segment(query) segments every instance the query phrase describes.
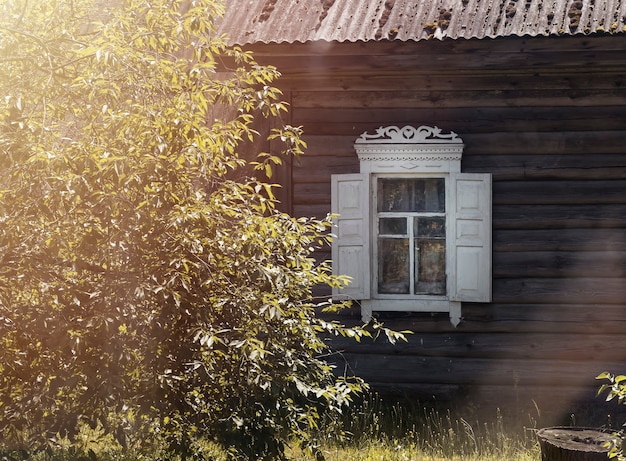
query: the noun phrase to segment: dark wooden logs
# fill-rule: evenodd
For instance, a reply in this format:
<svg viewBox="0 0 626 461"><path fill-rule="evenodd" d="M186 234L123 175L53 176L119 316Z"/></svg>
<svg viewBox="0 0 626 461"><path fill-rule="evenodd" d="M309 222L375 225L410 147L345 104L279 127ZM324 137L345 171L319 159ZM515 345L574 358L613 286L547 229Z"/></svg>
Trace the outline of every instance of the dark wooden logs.
<svg viewBox="0 0 626 461"><path fill-rule="evenodd" d="M281 70L280 86L291 109L285 123L304 127L307 154L293 161L282 182L286 209L295 215L325 217L331 208L331 174L359 173L359 160L353 145L359 134L387 125L432 125L458 133L465 143L462 161L462 172L493 174L493 300L489 303L463 303L461 323L455 329L444 314L383 313L379 317L390 329L415 331L408 341L391 346L383 341L356 343L333 338L331 345L342 353L341 371L348 365L377 391L402 393L420 399L471 401L484 409L486 404L517 414L540 408L543 427L557 424L589 404L597 408L595 375L607 370L620 370L626 360L626 348L618 347L626 327L626 79L626 41L617 36L594 34L558 37L515 37L493 40L431 40L407 43L397 40L342 43L272 43L255 46L255 57ZM354 308L340 314L343 322L360 323L357 302ZM329 246L314 255L319 261L331 258ZM331 296L329 287L320 287L314 294L322 298ZM604 422L578 418L582 425ZM502 409L502 402L515 402Z"/></svg>
<svg viewBox="0 0 626 461"><path fill-rule="evenodd" d="M605 461L608 459L609 443L614 437L609 433L589 428L571 427L553 427L539 430L537 434L541 449L542 457L542 461Z"/></svg>

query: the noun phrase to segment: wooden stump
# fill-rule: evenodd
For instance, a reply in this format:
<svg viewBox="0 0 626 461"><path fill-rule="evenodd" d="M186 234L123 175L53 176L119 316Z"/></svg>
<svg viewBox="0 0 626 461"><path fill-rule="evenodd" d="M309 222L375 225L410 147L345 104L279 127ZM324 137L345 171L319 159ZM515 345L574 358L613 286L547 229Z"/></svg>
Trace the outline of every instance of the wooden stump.
<svg viewBox="0 0 626 461"><path fill-rule="evenodd" d="M542 454L542 461L607 461L609 448L606 444L615 438L611 433L605 432L597 429L574 427L554 427L541 429L537 432Z"/></svg>

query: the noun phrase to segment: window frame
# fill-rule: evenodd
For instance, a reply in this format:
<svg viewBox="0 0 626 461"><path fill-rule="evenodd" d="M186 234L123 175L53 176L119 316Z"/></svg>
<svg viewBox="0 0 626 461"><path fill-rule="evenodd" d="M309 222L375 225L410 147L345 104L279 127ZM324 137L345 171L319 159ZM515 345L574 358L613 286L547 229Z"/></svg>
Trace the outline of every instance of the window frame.
<svg viewBox="0 0 626 461"><path fill-rule="evenodd" d="M344 288L333 288L333 299L354 299L360 301L363 320L368 321L374 312L387 311L432 312L448 312L453 325L457 326L461 319L461 302L491 302L491 174L461 173L461 159L464 143L454 132L443 134L437 127L380 127L374 134L363 133L354 144L360 163L360 174L333 175L331 183L331 206L338 232L332 246L333 274L352 276L353 283ZM377 179L382 177L433 178L445 178L446 254L446 295L404 294L378 294L378 264Z"/></svg>
<svg viewBox="0 0 626 461"><path fill-rule="evenodd" d="M449 231L450 227L448 210L450 205L448 195L448 176L443 174L439 175L414 173L410 174L404 173L397 173L385 174L375 173L370 175L370 190L372 191L370 205L371 226L370 231L371 237L371 276L372 286L371 291L373 299L414 300L440 300L443 295L416 293L401 294L397 293L379 293L379 250L378 239L380 235L379 226L380 213L378 209L378 179L444 179L445 201L445 212L382 212L404 217L411 216L445 216L445 240L446 244L445 259L446 283L446 297L448 292L449 266L448 242L450 238ZM410 277L410 284L414 285L414 277ZM410 242L416 238L409 235ZM410 268L410 273L414 274L414 268ZM412 287L409 291L416 291Z"/></svg>

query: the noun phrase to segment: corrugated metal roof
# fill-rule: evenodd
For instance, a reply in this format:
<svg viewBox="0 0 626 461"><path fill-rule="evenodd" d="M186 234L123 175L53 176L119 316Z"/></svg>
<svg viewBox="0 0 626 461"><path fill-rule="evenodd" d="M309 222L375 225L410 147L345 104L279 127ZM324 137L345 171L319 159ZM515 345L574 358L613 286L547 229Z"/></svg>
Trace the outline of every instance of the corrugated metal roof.
<svg viewBox="0 0 626 461"><path fill-rule="evenodd" d="M626 0L227 0L226 15L219 25L219 31L227 34L233 44L327 41L365 41L387 39L406 41L410 40L476 38L507 36L568 35L580 33L622 33L626 31Z"/></svg>

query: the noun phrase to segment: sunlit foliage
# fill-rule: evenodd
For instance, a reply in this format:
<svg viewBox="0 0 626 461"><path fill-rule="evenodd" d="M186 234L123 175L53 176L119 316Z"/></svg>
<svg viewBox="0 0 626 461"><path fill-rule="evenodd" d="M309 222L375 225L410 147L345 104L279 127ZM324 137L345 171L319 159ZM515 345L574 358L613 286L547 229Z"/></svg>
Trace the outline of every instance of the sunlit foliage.
<svg viewBox="0 0 626 461"><path fill-rule="evenodd" d="M616 375L608 372L604 372L595 377L597 379L609 382L603 384L599 387L597 392L598 396L606 394L606 401L616 400L618 404L622 405L626 404L626 375ZM624 429L626 423L621 430L615 433L616 437L609 447L609 458L622 460L626 459L626 432Z"/></svg>
<svg viewBox="0 0 626 461"><path fill-rule="evenodd" d="M323 356L329 352L322 334L358 336L370 333L323 321L315 315L328 301L312 298L312 288L319 284L338 285L346 282L311 257L315 248L329 244L330 221L326 219L296 219L277 211L273 185L250 174L270 178L284 155L300 155L305 147L298 127L284 126L280 116L287 108L273 82L278 76L277 69L257 64L250 53L226 46L212 26L224 7L218 0L125 0L118 3L81 0L10 0L0 4L0 380L0 439L11 448L49 446L89 425L123 445L141 450L158 443L183 456L194 456L196 445L206 438L222 444L234 458L267 459L283 456L285 444L295 438L313 447L310 435L324 413L336 414L363 385L361 380L335 376ZM281 145L282 154L257 152L252 159L243 153L256 143L255 119L272 118L271 142Z"/></svg>

